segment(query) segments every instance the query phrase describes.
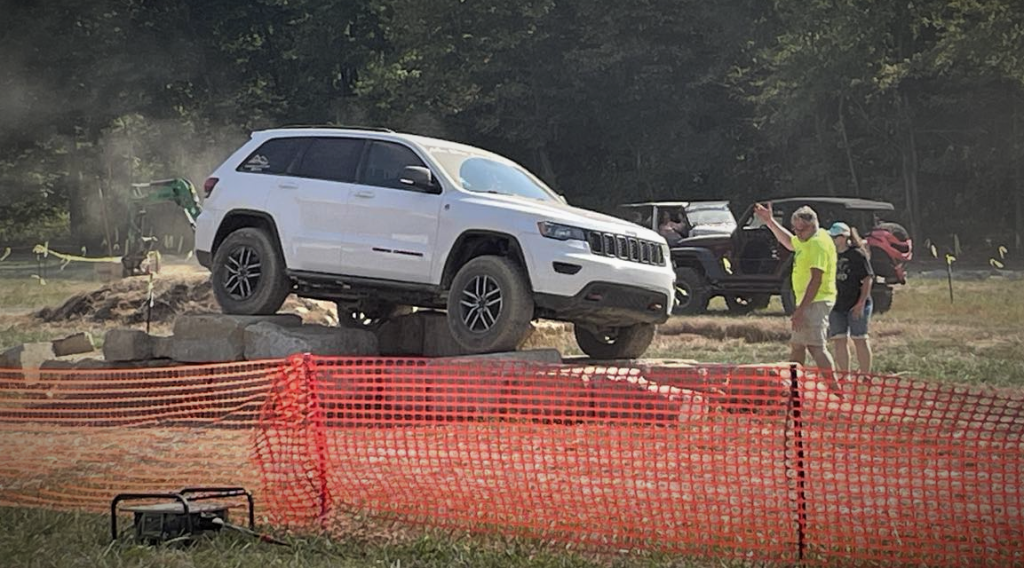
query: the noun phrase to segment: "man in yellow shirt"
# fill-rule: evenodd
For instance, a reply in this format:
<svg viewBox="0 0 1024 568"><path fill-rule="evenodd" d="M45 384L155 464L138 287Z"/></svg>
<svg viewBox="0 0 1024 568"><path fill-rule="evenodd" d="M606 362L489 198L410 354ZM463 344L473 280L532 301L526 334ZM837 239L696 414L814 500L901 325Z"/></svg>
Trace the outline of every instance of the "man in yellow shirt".
<svg viewBox="0 0 1024 568"><path fill-rule="evenodd" d="M834 362L827 348L828 318L837 297L836 283L837 255L834 243L828 232L820 228L816 212L809 207L804 206L793 212L791 219L793 234L775 221L770 203L766 205L756 204L754 213L772 232L783 246L794 252L792 283L797 306L791 317L792 332L791 341L791 361L804 365L807 351L811 355L835 394L841 396L840 388L834 377Z"/></svg>

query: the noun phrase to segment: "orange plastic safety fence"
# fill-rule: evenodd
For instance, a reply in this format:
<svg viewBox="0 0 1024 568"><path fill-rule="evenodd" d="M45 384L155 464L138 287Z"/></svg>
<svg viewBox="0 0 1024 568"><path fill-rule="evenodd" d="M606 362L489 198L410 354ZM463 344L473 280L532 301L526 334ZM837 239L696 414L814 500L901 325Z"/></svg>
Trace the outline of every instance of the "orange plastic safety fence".
<svg viewBox="0 0 1024 568"><path fill-rule="evenodd" d="M1003 566L1024 564L1024 497L1024 398L1019 393L942 385L881 376L844 384L842 399L828 392L810 369L807 377L788 366L597 367L479 360L374 359L297 356L288 361L124 371L0 371L0 505L105 511L114 493L173 490L192 485L243 485L257 488L257 508L277 525L345 530L353 517L368 514L383 522L525 535L605 549L648 549L693 555L808 564L877 563L887 565Z"/></svg>
<svg viewBox="0 0 1024 568"><path fill-rule="evenodd" d="M0 505L99 511L108 510L113 495L123 492L175 491L190 486L258 486L259 476L251 466L252 434L261 406L282 365L273 361L258 363L181 367L143 370L0 370Z"/></svg>
<svg viewBox="0 0 1024 568"><path fill-rule="evenodd" d="M606 549L650 549L687 554L764 561L841 564L874 561L889 565L1003 566L1024 563L1020 485L1023 418L1019 395L877 377L845 386L843 398L829 395L814 375L792 377L789 366L599 367L502 362L310 358L294 358L273 388L262 411L257 450L270 517L282 524L342 530L351 515L370 514L389 522L540 537Z"/></svg>

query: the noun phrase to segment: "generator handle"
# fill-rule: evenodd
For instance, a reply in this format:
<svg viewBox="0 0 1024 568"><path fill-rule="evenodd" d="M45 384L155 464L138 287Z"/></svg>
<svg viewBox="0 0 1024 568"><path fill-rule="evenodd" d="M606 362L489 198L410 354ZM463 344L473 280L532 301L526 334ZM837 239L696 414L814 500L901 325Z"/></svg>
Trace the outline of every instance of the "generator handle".
<svg viewBox="0 0 1024 568"><path fill-rule="evenodd" d="M245 496L248 503L248 518L250 530L255 530L254 515L254 500L251 492L240 486L232 486L230 487L187 487L179 491L179 495L197 494L195 493L204 494L193 497L193 501L223 497Z"/></svg>
<svg viewBox="0 0 1024 568"><path fill-rule="evenodd" d="M188 501L180 494L174 493L123 493L115 496L111 503L111 532L112 542L117 540L117 507L120 502L132 500L155 499L174 499L182 504L186 522L186 526L188 534L192 534L191 518Z"/></svg>

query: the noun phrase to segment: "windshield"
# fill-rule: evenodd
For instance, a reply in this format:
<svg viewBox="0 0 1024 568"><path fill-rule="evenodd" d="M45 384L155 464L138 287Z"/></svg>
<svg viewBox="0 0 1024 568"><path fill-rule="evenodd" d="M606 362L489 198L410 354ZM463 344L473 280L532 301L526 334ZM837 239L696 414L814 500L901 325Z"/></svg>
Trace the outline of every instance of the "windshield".
<svg viewBox="0 0 1024 568"><path fill-rule="evenodd" d="M725 224L734 224L735 222L731 212L723 210L704 209L700 210L687 211L687 216L692 225Z"/></svg>
<svg viewBox="0 0 1024 568"><path fill-rule="evenodd" d="M453 179L458 180L463 189L474 192L512 195L545 201L558 201L554 193L538 179L523 168L511 162L484 155L478 155L451 148L430 148L429 153Z"/></svg>

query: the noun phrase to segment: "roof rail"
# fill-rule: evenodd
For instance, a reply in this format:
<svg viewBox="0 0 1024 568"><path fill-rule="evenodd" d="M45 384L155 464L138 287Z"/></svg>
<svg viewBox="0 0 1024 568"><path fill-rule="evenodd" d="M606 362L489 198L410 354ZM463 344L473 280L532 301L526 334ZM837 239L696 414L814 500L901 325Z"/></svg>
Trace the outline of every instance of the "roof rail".
<svg viewBox="0 0 1024 568"><path fill-rule="evenodd" d="M291 129L310 128L308 129L325 128L369 131L394 133L394 130L384 127L379 127L352 125L323 124L319 125L303 124L293 124L291 125L283 125L277 128L282 129Z"/></svg>

